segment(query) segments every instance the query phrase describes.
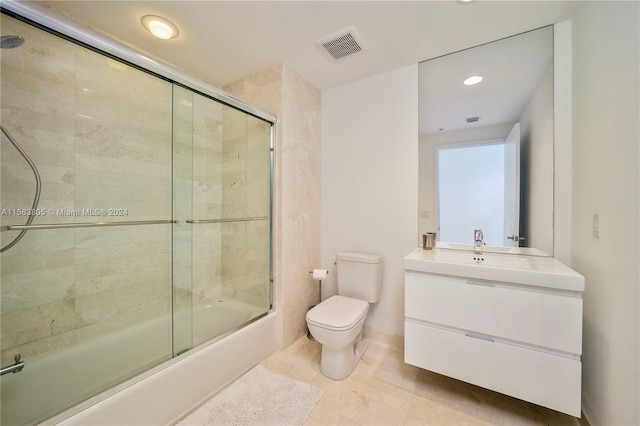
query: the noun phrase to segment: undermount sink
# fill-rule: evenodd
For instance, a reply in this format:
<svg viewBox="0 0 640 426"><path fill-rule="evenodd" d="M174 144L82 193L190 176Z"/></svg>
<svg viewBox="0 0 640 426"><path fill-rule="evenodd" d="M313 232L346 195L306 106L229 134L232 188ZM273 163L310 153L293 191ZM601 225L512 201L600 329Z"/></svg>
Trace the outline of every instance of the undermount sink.
<svg viewBox="0 0 640 426"><path fill-rule="evenodd" d="M486 253L478 255L470 251L436 248L432 250L417 248L404 258L404 270L464 277L490 281L501 281L554 289L574 291L584 291L584 277L555 259L550 257L533 256L509 254Z"/></svg>

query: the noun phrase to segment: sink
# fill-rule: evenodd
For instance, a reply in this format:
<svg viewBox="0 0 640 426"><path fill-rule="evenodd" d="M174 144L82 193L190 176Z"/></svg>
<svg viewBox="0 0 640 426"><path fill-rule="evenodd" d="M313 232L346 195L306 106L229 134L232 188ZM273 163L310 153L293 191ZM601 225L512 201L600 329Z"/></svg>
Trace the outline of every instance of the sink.
<svg viewBox="0 0 640 426"><path fill-rule="evenodd" d="M584 291L584 277L554 258L546 257L511 254L486 253L479 255L469 251L439 248L428 250L418 248L403 258L405 271L412 271L472 278L483 280L515 283L552 289L574 291Z"/></svg>
<svg viewBox="0 0 640 426"><path fill-rule="evenodd" d="M465 251L445 250L436 250L432 260L436 261L479 265L503 268L528 269L534 269L534 265L528 258L523 256L505 255L493 254L485 253L480 255Z"/></svg>
<svg viewBox="0 0 640 426"><path fill-rule="evenodd" d="M549 256L548 254L538 249L526 247L517 247L497 246L485 245L482 250L486 253L498 253L519 254L537 256ZM437 248L460 250L473 251L474 249L473 244L442 242L437 242Z"/></svg>

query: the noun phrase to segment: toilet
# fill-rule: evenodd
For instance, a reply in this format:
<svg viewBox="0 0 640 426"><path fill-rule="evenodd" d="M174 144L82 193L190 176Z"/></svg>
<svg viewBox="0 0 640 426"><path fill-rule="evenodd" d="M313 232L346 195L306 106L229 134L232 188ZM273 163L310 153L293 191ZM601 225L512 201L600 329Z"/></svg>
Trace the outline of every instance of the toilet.
<svg viewBox="0 0 640 426"><path fill-rule="evenodd" d="M336 380L345 378L352 372L369 344L362 339L363 326L369 309L369 303L375 303L379 301L382 284L382 257L375 255L352 253L340 253L336 255L337 275L337 294L325 300L307 312L306 318L308 327L311 334L322 346L320 371L326 376Z"/></svg>

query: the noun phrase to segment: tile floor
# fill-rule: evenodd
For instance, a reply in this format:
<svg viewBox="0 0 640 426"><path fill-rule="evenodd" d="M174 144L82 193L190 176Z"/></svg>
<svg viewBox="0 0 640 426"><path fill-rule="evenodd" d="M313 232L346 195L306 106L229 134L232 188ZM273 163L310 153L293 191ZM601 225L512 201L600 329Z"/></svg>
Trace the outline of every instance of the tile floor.
<svg viewBox="0 0 640 426"><path fill-rule="evenodd" d="M319 367L321 345L304 337L285 350L274 353L260 364L274 372L323 388L323 395L307 420L305 425L479 425L588 425L585 421L453 379L411 366L403 362L403 340L397 336L375 335L369 332L369 347L354 371L349 377L339 381L332 380L320 374Z"/></svg>

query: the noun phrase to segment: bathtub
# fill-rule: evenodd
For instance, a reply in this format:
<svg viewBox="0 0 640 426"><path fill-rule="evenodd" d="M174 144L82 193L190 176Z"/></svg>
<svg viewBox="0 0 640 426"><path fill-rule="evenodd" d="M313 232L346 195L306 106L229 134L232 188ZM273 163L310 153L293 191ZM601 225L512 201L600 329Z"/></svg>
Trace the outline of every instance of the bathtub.
<svg viewBox="0 0 640 426"><path fill-rule="evenodd" d="M237 301L230 298L220 297L209 303L203 303L196 306L193 311L192 316L193 331L192 342L193 347L203 344L211 339L237 327L261 315L265 312L265 308Z"/></svg>
<svg viewBox="0 0 640 426"><path fill-rule="evenodd" d="M2 377L3 407L2 424L21 424L39 421L34 407L45 407L39 411L52 413L58 407L64 407L64 400L86 398L97 390L94 383L109 383L109 373L115 370L138 375L120 384L114 378L114 387L46 420L42 424L87 425L164 425L174 423L218 391L279 348L280 340L277 313L271 312L252 322L257 311L240 302L226 301L200 306L193 311L193 336L194 348L175 358L171 358L171 317L156 319L31 362L26 357L24 371ZM138 347L135 353L125 351L131 341L140 340L143 335L145 343L144 347ZM228 332L213 340L209 338L242 323L246 326ZM64 395L60 390L60 383L74 383L73 388L65 387ZM186 314L176 313L176 320ZM94 368L97 362L104 368Z"/></svg>

